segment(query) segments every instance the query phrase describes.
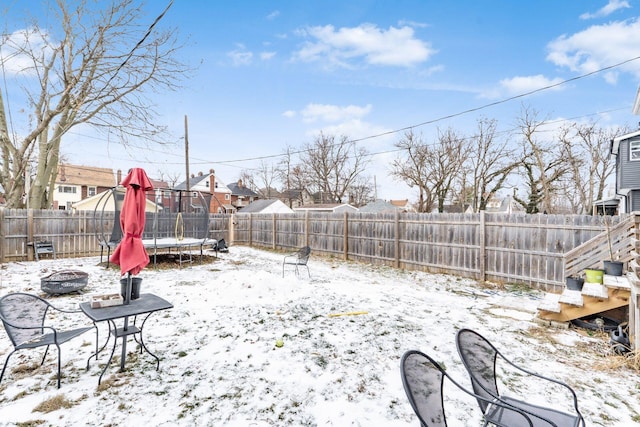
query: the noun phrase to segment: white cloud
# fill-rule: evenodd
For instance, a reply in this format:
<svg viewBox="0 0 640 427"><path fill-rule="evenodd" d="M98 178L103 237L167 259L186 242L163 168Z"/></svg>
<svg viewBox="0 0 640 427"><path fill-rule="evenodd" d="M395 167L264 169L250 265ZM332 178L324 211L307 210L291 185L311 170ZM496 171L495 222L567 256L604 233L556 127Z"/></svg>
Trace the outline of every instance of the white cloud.
<svg viewBox="0 0 640 427"><path fill-rule="evenodd" d="M371 24L363 24L357 27L335 29L332 25L309 27L298 33L315 40L307 42L294 56L296 59L307 62L321 61L336 66L348 68L352 66L351 61L363 60L368 64L377 65L406 67L427 61L436 51L431 48L430 44L415 37L413 28L406 26L400 28L390 27L387 31Z"/></svg>
<svg viewBox="0 0 640 427"><path fill-rule="evenodd" d="M528 76L518 76L500 81L500 86L512 95L521 94L553 85L563 81L559 78L551 79L539 74L540 75ZM552 88L556 90L560 90L562 86Z"/></svg>
<svg viewBox="0 0 640 427"><path fill-rule="evenodd" d="M260 55L260 59L265 60L269 60L273 58L276 54L276 52L261 52Z"/></svg>
<svg viewBox="0 0 640 427"><path fill-rule="evenodd" d="M320 104L309 104L302 110L301 114L305 122L314 122L318 121L331 122L342 122L353 119L358 119L367 115L371 111L372 107L370 104L364 107L350 105L343 107L334 105Z"/></svg>
<svg viewBox="0 0 640 427"><path fill-rule="evenodd" d="M275 10L267 15L267 20L273 20L277 18L280 14L280 12L279 10Z"/></svg>
<svg viewBox="0 0 640 427"><path fill-rule="evenodd" d="M247 50L243 44L239 44L237 49L229 52L227 52L227 56L232 59L233 65L238 66L247 65L251 64L253 57L253 53Z"/></svg>
<svg viewBox="0 0 640 427"><path fill-rule="evenodd" d="M580 15L580 19L584 20L608 16L618 10L627 8L631 8L629 2L625 0L610 0L606 5L594 13L585 13Z"/></svg>
<svg viewBox="0 0 640 427"><path fill-rule="evenodd" d="M51 55L47 39L48 35L37 32L32 32L31 29L23 29L14 32L6 38L0 50L0 57L3 62L2 65L3 72L8 76L19 74L29 76L36 76L32 57L41 58L49 58ZM24 53L23 50L32 52L32 54Z"/></svg>
<svg viewBox="0 0 640 427"><path fill-rule="evenodd" d="M636 18L635 20L616 22L592 26L582 31L569 36L565 35L559 37L548 44L549 53L546 59L559 66L566 67L573 71L584 73L592 72L639 56L638 48L640 44L640 19ZM626 71L640 77L640 61L634 61L618 67L617 72ZM611 75L606 76L607 81L611 81Z"/></svg>
<svg viewBox="0 0 640 427"><path fill-rule="evenodd" d="M292 110L288 110L283 113L283 116L288 118L292 118L296 116L296 112Z"/></svg>

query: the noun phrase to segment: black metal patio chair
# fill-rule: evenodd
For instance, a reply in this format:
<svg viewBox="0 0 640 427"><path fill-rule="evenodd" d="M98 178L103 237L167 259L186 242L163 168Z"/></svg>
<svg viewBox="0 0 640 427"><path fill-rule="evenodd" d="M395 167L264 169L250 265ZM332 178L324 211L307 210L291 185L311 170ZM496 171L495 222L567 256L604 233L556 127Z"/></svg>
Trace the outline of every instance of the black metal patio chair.
<svg viewBox="0 0 640 427"><path fill-rule="evenodd" d="M61 368L61 356L60 345L92 329L93 325L69 330L59 330L52 326L47 325L47 314L50 309L63 313L82 313L78 311L72 311L56 308L47 301L35 295L23 293L12 293L0 298L0 318L7 334L13 345L14 350L10 352L6 359L0 375L0 383L2 380L10 358L17 350L30 349L46 346L41 365L44 364L50 345L56 345L58 352L57 379L57 387L60 388Z"/></svg>
<svg viewBox="0 0 640 427"><path fill-rule="evenodd" d="M299 274L299 266L304 266L307 270L309 278L310 276L309 268L307 264L310 256L311 250L310 246L305 246L297 251L284 257L283 262L283 266L282 275L284 278L285 268L286 265L291 265L295 266L295 271L297 277Z"/></svg>
<svg viewBox="0 0 640 427"><path fill-rule="evenodd" d="M560 381L546 377L523 368L510 361L485 338L475 331L468 329L460 329L456 335L456 346L463 363L470 377L474 392L484 399L478 399L478 403L483 411L486 411L488 400L494 400L498 399L505 404L518 409L529 415L535 426L555 426L570 427L585 426L584 420L578 408L577 396L574 390L568 385ZM569 413L559 409L532 404L530 399L522 397L516 397L516 390L509 389L511 393L508 397L498 391L498 364L504 364L505 368L511 369L524 379L539 379L541 384L552 385L565 392L563 397L568 406L572 406L576 413ZM559 397L558 402L563 401Z"/></svg>
<svg viewBox="0 0 640 427"><path fill-rule="evenodd" d="M404 390L412 407L420 422L422 427L446 427L447 423L444 405L444 385L446 380L468 395L485 402L487 408L484 414L484 426L491 424L507 427L533 427L532 423L528 416L521 411L502 404L494 399L488 400L469 391L451 378L439 364L427 355L417 350L408 350L401 358L401 373Z"/></svg>

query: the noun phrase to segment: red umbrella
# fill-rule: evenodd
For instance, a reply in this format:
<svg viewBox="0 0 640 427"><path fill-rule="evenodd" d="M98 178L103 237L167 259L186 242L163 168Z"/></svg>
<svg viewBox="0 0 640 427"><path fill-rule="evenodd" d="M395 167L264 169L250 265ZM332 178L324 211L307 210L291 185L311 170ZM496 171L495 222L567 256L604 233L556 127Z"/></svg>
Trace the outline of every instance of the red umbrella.
<svg viewBox="0 0 640 427"><path fill-rule="evenodd" d="M150 262L149 257L142 242L142 236L145 224L146 191L153 190L151 182L142 168L132 168L121 184L126 190L120 216L120 222L123 233L123 237L110 258L111 262L120 265L121 275L125 274L136 275Z"/></svg>

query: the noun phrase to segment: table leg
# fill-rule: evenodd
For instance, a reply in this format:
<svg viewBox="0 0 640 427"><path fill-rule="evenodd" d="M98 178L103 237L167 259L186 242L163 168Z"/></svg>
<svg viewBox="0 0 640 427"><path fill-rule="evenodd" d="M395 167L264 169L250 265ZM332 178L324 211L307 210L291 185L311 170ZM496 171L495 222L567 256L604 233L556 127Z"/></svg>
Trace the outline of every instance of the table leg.
<svg viewBox="0 0 640 427"><path fill-rule="evenodd" d="M160 361L158 357L147 348L144 342L143 335L143 331L144 325L145 323L152 313L149 313L144 319L140 327L140 337L141 351L143 347L143 349L156 360L156 370L159 370L159 365Z"/></svg>
<svg viewBox="0 0 640 427"><path fill-rule="evenodd" d="M117 330L116 326L114 322L110 320L109 322L108 320L109 326L109 336L111 335L112 327L113 325L114 337L114 344L108 360L100 375L98 383L100 385L103 376L110 364L116 349L117 341L117 333L116 335ZM108 344L108 339L107 342ZM105 345L106 347L106 342Z"/></svg>
<svg viewBox="0 0 640 427"><path fill-rule="evenodd" d="M89 369L90 363L91 358L95 357L96 361L97 361L98 354L104 350L108 344L111 332L111 327L109 324L109 331L107 335L107 339L101 348L98 348L99 338L99 330L97 326L96 322L93 322L94 327L96 331L96 349L95 353L90 356L87 361L87 370Z"/></svg>

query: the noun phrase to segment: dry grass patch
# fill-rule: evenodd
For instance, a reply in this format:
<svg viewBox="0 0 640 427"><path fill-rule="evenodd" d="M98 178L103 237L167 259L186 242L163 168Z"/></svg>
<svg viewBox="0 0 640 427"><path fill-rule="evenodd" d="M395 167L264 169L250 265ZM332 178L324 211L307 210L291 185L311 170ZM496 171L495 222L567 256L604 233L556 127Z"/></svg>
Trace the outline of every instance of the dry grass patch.
<svg viewBox="0 0 640 427"><path fill-rule="evenodd" d="M53 397L42 402L34 408L32 412L40 412L47 413L55 411L59 409L66 409L70 408L75 404L69 400L63 395L57 395Z"/></svg>

